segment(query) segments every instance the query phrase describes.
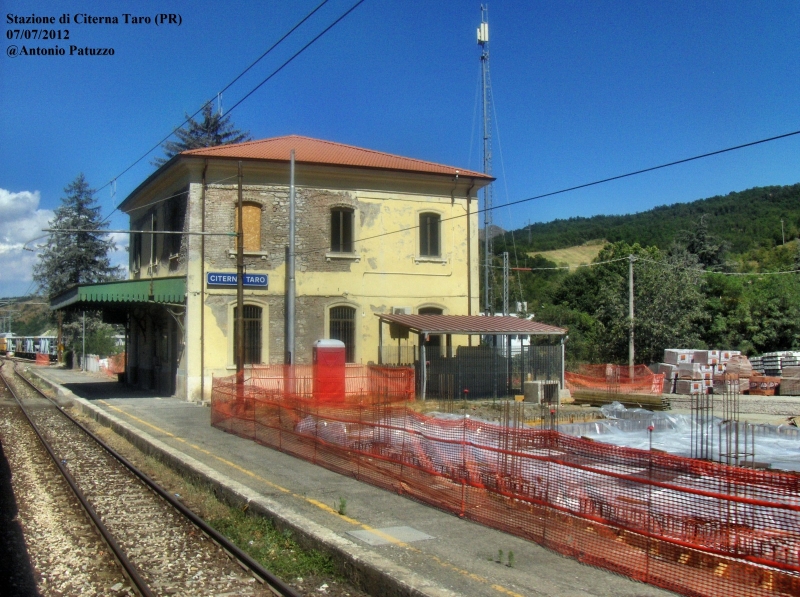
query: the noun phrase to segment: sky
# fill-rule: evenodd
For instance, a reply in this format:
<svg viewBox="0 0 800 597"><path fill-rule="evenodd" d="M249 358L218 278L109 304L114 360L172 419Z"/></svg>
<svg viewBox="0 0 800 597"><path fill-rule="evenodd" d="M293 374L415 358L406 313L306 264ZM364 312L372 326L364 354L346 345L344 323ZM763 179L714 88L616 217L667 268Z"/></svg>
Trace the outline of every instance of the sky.
<svg viewBox="0 0 800 597"><path fill-rule="evenodd" d="M800 1L782 1L499 1L489 1L494 205L498 205L757 140L800 130ZM20 296L36 290L30 276L42 235L68 184L84 172L112 229L127 229L128 220L114 208L155 169L150 162L162 152L146 153L199 108L219 92L323 0L265 1L174 1L2 0L5 50L0 59L0 297ZM480 100L480 48L475 41L481 5L474 1L366 0L245 100L235 104L359 0L329 0L317 13L220 96L221 110L256 139L296 134L482 171ZM797 136L586 189L495 210L494 223L508 229L559 218L630 213L765 185L795 184L800 180L800 140ZM9 23L9 16L54 16L61 41L14 39L16 29L42 29L42 25ZM113 261L127 266L127 235L119 234ZM56 47L65 50L62 56L20 55L21 49ZM119 24L76 23L75 15L118 17ZM79 49L113 48L113 55L79 56ZM159 14L174 14L181 24L159 23ZM149 18L150 22L125 23L125 14ZM57 23L66 12L71 23Z"/></svg>

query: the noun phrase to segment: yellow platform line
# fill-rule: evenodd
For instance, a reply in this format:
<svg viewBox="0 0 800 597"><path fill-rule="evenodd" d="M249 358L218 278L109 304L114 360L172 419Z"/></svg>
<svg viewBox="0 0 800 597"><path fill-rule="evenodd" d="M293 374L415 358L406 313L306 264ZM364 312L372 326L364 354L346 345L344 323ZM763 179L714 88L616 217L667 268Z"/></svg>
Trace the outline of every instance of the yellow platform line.
<svg viewBox="0 0 800 597"><path fill-rule="evenodd" d="M370 532L380 537L393 545L404 548L412 552L422 554L423 551L397 539L371 526L350 517L339 514L336 510L324 503L309 497L294 493L290 490L272 482L267 479L248 470L201 447L191 443L187 440L134 415L119 407L114 406L103 400L97 401L105 405L108 409L117 412L138 423L186 445L268 486L314 506L338 518ZM460 568L434 555L430 558L444 568L454 571L482 584L489 584L489 579ZM525 597L498 584L491 584L491 588L502 594L512 597Z"/></svg>

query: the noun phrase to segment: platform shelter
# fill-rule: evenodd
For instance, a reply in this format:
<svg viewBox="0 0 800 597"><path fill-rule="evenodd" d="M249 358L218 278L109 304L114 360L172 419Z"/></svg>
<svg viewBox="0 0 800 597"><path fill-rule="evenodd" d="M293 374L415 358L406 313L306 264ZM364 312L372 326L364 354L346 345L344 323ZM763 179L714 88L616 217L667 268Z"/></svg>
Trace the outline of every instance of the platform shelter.
<svg viewBox="0 0 800 597"><path fill-rule="evenodd" d="M484 316L425 314L376 314L379 318L379 343L382 348L387 324L390 338L399 340L416 334L419 348L416 360L418 369L418 394L424 400L435 387L435 394L441 397L459 397L465 392L471 397L510 395L512 390L512 340L521 336L540 336L559 340L548 350L550 365L557 365L560 373L559 383L563 386L565 329L530 319L508 316L488 317ZM383 350L379 354L379 364L383 364Z"/></svg>

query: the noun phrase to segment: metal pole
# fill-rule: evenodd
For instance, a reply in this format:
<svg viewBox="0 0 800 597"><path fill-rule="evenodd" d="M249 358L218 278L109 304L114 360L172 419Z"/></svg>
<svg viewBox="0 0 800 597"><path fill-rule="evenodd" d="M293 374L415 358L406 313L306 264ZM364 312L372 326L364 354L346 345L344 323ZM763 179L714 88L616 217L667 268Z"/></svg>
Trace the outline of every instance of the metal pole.
<svg viewBox="0 0 800 597"><path fill-rule="evenodd" d="M64 361L63 330L63 311L59 310L58 313L58 326L57 349L57 362L62 365Z"/></svg>
<svg viewBox="0 0 800 597"><path fill-rule="evenodd" d="M425 338L425 334L424 332L419 335L421 376L421 398L424 402L426 400L427 380L427 371Z"/></svg>
<svg viewBox="0 0 800 597"><path fill-rule="evenodd" d="M483 124L484 174L491 174L491 131L489 123L489 48L488 25L488 7L481 4L481 25L478 30L478 44L482 47L481 60L482 99ZM483 188L484 196L484 314L489 315L492 311L492 281L490 267L492 248L491 234L492 220L492 206L491 183Z"/></svg>
<svg viewBox="0 0 800 597"><path fill-rule="evenodd" d="M82 371L86 371L85 350L85 310L82 313L82 367Z"/></svg>
<svg viewBox="0 0 800 597"><path fill-rule="evenodd" d="M635 258L633 255L629 255L629 379L633 381L634 375L634 360L635 356L634 341L634 292L633 269L633 263Z"/></svg>
<svg viewBox="0 0 800 597"><path fill-rule="evenodd" d="M205 322L205 307L206 287L205 264L205 236L200 236L201 243L201 282L203 289L201 296L200 325L200 403L204 402L205 398L205 347L204 342ZM208 160L206 159L203 167L201 185L201 232L205 233L206 227L206 176L208 165ZM188 341L188 330L184 330L184 338ZM188 368L188 357L187 359L187 370Z"/></svg>
<svg viewBox="0 0 800 597"><path fill-rule="evenodd" d="M244 251L243 242L243 194L242 187L243 183L242 162L238 161L238 183L237 212L238 216L237 235L237 300L236 333L235 341L236 345L236 373L237 385L240 391L244 383L244 331L243 302Z"/></svg>
<svg viewBox="0 0 800 597"><path fill-rule="evenodd" d="M296 197L295 184L295 151L293 148L290 153L290 186L289 209L289 248L287 258L287 300L286 313L287 321L285 365L291 365L295 363L295 237L295 201Z"/></svg>
<svg viewBox="0 0 800 597"><path fill-rule="evenodd" d="M509 253L504 251L503 256L503 316L509 316L509 285L508 287L509 279Z"/></svg>
<svg viewBox="0 0 800 597"><path fill-rule="evenodd" d="M466 210L467 214L466 226L467 234L467 293L468 303L467 307L468 315L472 316L471 293L471 212L470 214L471 207L471 201L468 190L467 199L467 206ZM469 338L469 343L471 346L471 335Z"/></svg>

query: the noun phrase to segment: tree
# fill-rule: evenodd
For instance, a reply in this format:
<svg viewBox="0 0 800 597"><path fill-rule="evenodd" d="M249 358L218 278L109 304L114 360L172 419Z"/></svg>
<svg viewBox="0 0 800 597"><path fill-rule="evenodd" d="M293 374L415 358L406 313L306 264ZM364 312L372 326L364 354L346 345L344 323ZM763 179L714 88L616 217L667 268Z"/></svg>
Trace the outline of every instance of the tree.
<svg viewBox="0 0 800 597"><path fill-rule="evenodd" d="M116 247L114 241L103 239L103 233L91 232L77 232L73 230L104 230L109 225L101 220L101 209L94 198L94 193L82 173L64 189L65 196L49 224L56 231L50 233L49 242L40 250L38 263L34 266L33 277L41 292L51 297L58 295L73 286L119 279L121 275L121 268L110 264L108 253ZM64 344L74 350L80 350L83 326L81 313L67 313L62 328ZM99 314L89 313L86 318L87 339L101 329L109 333L110 327L101 323Z"/></svg>
<svg viewBox="0 0 800 597"><path fill-rule="evenodd" d="M249 132L236 129L230 121L230 116L224 116L218 112L214 113L210 101L202 108L202 121L197 121L192 117L185 115L188 121L185 126L176 131L177 141L166 141L161 145L167 158L155 158L152 163L156 166L160 166L167 162L172 156L187 150L243 142L251 139Z"/></svg>
<svg viewBox="0 0 800 597"><path fill-rule="evenodd" d="M103 230L109 225L101 220L101 209L94 197L94 193L82 173L64 189L66 196L62 198L62 204L55 210L54 217L49 223L54 232L50 233L49 242L40 250L38 263L33 267L33 278L42 292L51 297L59 294L72 286L83 284L109 281L120 278L121 270L120 266L111 266L108 253L115 249L115 242L103 238L103 233L89 232L76 232L72 230Z"/></svg>
<svg viewBox="0 0 800 597"><path fill-rule="evenodd" d="M608 362L626 362L628 354L628 254L638 258L634 263L634 337L637 362L649 363L661 360L665 348L686 346L701 347L700 334L706 315L703 311L702 277L695 257L690 255L668 255L655 248L618 242L605 246L596 259L597 266L580 270L566 278L554 297L557 304L588 315L591 319L584 319L582 341L588 343L580 349L590 358Z"/></svg>
<svg viewBox="0 0 800 597"><path fill-rule="evenodd" d="M720 269L724 262L724 255L728 249L726 243L718 241L709 231L709 227L706 223L706 215L703 214L694 230L689 231L683 234L678 236L678 242L683 245L688 252L696 256L700 264L709 269L715 270Z"/></svg>

